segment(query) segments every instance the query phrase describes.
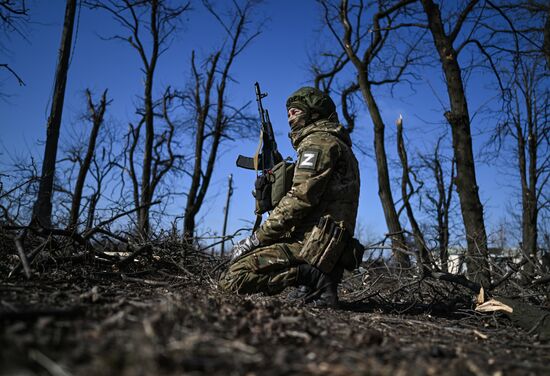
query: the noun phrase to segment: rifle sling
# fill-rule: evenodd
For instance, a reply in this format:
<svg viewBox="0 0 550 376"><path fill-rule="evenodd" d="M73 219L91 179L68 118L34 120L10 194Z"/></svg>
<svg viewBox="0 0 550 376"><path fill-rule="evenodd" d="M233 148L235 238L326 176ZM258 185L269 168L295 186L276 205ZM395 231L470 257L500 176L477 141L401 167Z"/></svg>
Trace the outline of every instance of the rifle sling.
<svg viewBox="0 0 550 376"><path fill-rule="evenodd" d="M261 129L260 132L259 142L255 153L253 157L254 163L254 168L256 172L257 175L258 171L259 157L263 144L263 129Z"/></svg>
<svg viewBox="0 0 550 376"><path fill-rule="evenodd" d="M257 214L256 219L253 229L253 232L255 232L259 227L261 223L262 219L262 215L258 215Z"/></svg>

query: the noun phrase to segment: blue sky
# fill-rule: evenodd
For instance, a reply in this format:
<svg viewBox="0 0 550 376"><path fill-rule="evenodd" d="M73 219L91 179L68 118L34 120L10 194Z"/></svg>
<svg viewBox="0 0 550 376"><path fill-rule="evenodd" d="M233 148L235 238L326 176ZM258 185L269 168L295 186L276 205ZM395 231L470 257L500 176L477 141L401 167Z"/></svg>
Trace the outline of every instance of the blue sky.
<svg viewBox="0 0 550 376"><path fill-rule="evenodd" d="M263 103L269 110L283 156L295 156L287 137L288 128L284 103L288 95L301 86L309 84L308 54L316 44L330 43L318 36L320 12L315 1L270 0L259 9L259 16L269 18L262 26L262 33L236 61L233 72L234 81L230 86L228 95L235 106L254 100L254 81L260 81L263 90L270 93ZM1 91L10 95L0 100L1 164L9 163L9 156L30 154L40 161L43 151L40 141L44 139L65 4L63 0L29 1L31 23L27 29L27 41L14 37L4 41L10 53L0 52L0 60L8 62L25 81L26 86L20 88L15 81L3 72L0 76ZM62 139L70 127L80 122L79 117L85 107L83 92L88 87L98 96L106 87L113 102L106 117L121 127L121 134L126 131L127 123L134 118L134 103L142 91L142 80L137 55L128 46L116 41L105 41L99 37L113 35L118 27L108 15L82 8L68 79L62 129ZM444 128L440 99L446 103L447 99L439 68L426 70L416 93L405 93L398 100L380 90L378 100L388 127L387 150L395 151L392 125L400 113L404 115L410 155L418 150L429 149ZM253 154L257 141L244 141L225 145L210 188L209 199L199 214L199 232L221 232L227 177L231 172L234 176L235 192L231 206L229 231L242 227L246 220L253 220L253 199L250 193L254 177L253 172L238 169L233 162L239 153L249 155ZM195 48L202 57L221 42L220 28L198 2L194 11L187 14L183 29L159 63L155 91L159 95L166 86L183 87L188 76L190 51ZM478 178L489 230L506 214L507 206L512 202L510 180L491 164L478 164ZM362 182L359 222L372 235L380 235L386 230L378 197L374 163L370 158L360 155ZM480 75L468 84L471 113L484 103L490 94L484 88L488 82ZM372 134L370 118L362 116L353 135L354 142L371 150ZM491 125L479 116L474 124L474 145L478 154ZM171 214L181 215L185 201L179 198L171 207ZM391 177L400 177L401 169L394 169ZM250 111L256 111L253 102Z"/></svg>

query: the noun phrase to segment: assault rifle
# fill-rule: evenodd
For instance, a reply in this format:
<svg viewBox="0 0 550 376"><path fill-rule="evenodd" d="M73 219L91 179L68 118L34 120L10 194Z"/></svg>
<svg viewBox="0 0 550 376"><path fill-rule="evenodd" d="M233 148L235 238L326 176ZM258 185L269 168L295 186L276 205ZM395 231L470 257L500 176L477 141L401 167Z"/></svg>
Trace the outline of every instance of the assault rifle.
<svg viewBox="0 0 550 376"><path fill-rule="evenodd" d="M261 222L262 216L265 211L262 204L266 197L262 197L269 193L263 187L267 184L268 176L275 165L284 160L278 150L268 110L263 108L262 99L266 97L268 93L261 93L259 82L255 82L255 92L260 120L260 139L256 154L252 157L247 157L239 154L236 162L237 166L246 169L255 170L257 177L255 185L255 191L254 195L256 199L256 222L254 226L254 232Z"/></svg>

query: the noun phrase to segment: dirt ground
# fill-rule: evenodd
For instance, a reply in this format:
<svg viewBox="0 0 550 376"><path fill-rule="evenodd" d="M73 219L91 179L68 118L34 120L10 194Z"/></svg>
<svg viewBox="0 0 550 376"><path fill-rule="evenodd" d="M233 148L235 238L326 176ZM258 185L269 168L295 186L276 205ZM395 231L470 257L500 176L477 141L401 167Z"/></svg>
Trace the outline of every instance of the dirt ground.
<svg viewBox="0 0 550 376"><path fill-rule="evenodd" d="M13 255L4 255L0 267L0 375L7 375L319 375L550 375L550 343L541 341L524 330L517 328L502 314L480 314L473 311L471 297L461 289L430 283L405 283L380 271L365 269L347 277L341 288L341 307L337 309L322 309L285 301L287 291L279 296L238 296L220 291L215 282L221 260L197 252L178 259L162 253L152 252L123 267L104 260L46 258L33 264L33 278L27 281L21 274L7 279L7 273L16 261Z"/></svg>

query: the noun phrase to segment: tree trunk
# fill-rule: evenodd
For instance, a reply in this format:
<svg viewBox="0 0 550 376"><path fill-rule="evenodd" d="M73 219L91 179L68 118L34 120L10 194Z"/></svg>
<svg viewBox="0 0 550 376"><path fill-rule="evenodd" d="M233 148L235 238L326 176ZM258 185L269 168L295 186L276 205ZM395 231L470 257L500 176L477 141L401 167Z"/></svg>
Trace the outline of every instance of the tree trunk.
<svg viewBox="0 0 550 376"><path fill-rule="evenodd" d="M194 236L195 222L195 214L192 206L190 207L186 207L184 217L184 241L191 243Z"/></svg>
<svg viewBox="0 0 550 376"><path fill-rule="evenodd" d="M88 230L92 229L94 224L96 207L99 200L100 195L100 191L99 190L95 192L94 193L90 199L86 225L85 229Z"/></svg>
<svg viewBox="0 0 550 376"><path fill-rule="evenodd" d="M538 213L537 192L537 148L538 140L536 132L535 117L533 105L533 99L530 94L531 93L529 79L526 74L524 85L525 83L525 87L522 91L525 95L525 106L527 133L527 138L525 138L520 115L521 112L519 102L516 102L516 113L515 123L517 136L518 158L522 197L522 249L524 256L529 260L524 268L527 281L534 271L537 260L537 239L538 235L537 226ZM526 158L527 153L528 161Z"/></svg>
<svg viewBox="0 0 550 376"><path fill-rule="evenodd" d="M91 94L88 89L86 92L90 114L93 124L89 139L87 152L83 162L80 168L76 183L71 207L69 223L68 227L72 229L77 229L81 201L83 189L86 177L88 173L94 153L99 130L102 124L107 103L106 96L107 91L104 92L98 108L95 107L92 101Z"/></svg>
<svg viewBox="0 0 550 376"><path fill-rule="evenodd" d="M226 204L224 210L224 219L222 233L222 241L223 239L221 246L221 256L224 256L225 246L225 239L227 231L228 216L231 197L233 193L232 180L233 176L234 175L230 174L228 180L228 189L226 199Z"/></svg>
<svg viewBox="0 0 550 376"><path fill-rule="evenodd" d="M448 262L449 256L448 252L449 234L449 214L451 203L453 190L454 170L454 159L451 164L451 174L448 187L445 187L445 183L443 171L439 159L438 152L437 149L434 158L434 168L433 170L436 181L438 193L437 208L437 220L438 224L437 233L437 237L441 267L444 272L448 272Z"/></svg>
<svg viewBox="0 0 550 376"><path fill-rule="evenodd" d="M488 265L488 256L487 239L483 215L483 208L479 196L475 172L475 164L473 155L469 113L461 75L461 69L458 63L457 54L453 47L451 38L446 35L441 18L439 7L431 0L421 0L428 19L428 24L434 40L435 46L439 54L446 81L451 110L445 113L446 118L451 126L452 132L454 156L456 161L457 173L455 181L460 201L462 214L467 240L467 260L468 276L485 287L490 285L490 273Z"/></svg>
<svg viewBox="0 0 550 376"><path fill-rule="evenodd" d="M64 23L62 34L56 71L54 90L50 114L47 125L47 134L42 169L42 173L36 202L33 209L33 217L32 222L47 227L51 227L53 185L56 163L58 142L62 117L64 99L67 77L69 66L69 61L76 8L76 0L67 0Z"/></svg>
<svg viewBox="0 0 550 376"><path fill-rule="evenodd" d="M193 171L191 183L187 197L184 218L184 241L191 242L194 235L195 225L195 215L197 214L198 210L196 202L201 181L202 171L202 158L204 139L204 132L207 115L209 108L209 97L207 97L205 105L198 114L194 153L195 154ZM198 98L199 93L196 93Z"/></svg>
<svg viewBox="0 0 550 376"><path fill-rule="evenodd" d="M194 99L197 111L197 119L194 152L194 163L193 172L185 209L184 220L184 241L191 242L194 235L195 225L195 217L200 208L208 186L214 163L218 145L221 135L221 123L218 122L214 127L220 130L213 134L212 144L207 165L207 169L210 173L203 171L203 157L205 137L205 131L207 126L208 116L211 109L211 91L214 86L218 63L221 55L221 49L212 55L205 82L201 84L202 79L195 65L195 55L193 50L191 58L191 63L195 80ZM223 109L223 104L221 110L218 105L216 119L220 118L218 115ZM201 100L201 90L203 90L204 100Z"/></svg>
<svg viewBox="0 0 550 376"><path fill-rule="evenodd" d="M397 263L404 267L410 267L410 262L408 255L398 251L407 249L406 243L395 207L391 189L389 173L385 148L385 125L383 121L377 104L372 94L371 88L366 76L366 72L359 72L359 82L362 94L367 106L374 125L374 145L376 160L378 180L378 192L382 205L385 218L389 233L391 234L392 244Z"/></svg>
<svg viewBox="0 0 550 376"><path fill-rule="evenodd" d="M421 266L418 270L423 271L423 269L431 264L431 258L429 254L424 237L414 215L410 202L410 198L413 193L413 187L409 175L410 167L409 169L408 158L405 146L403 132L402 118L400 117L397 121L397 150L401 162L402 168L401 191L403 203L406 211L414 238L415 243L418 253L417 263ZM410 193L407 191L410 189Z"/></svg>
<svg viewBox="0 0 550 376"><path fill-rule="evenodd" d="M152 92L153 88L154 76L157 61L159 52L159 34L157 28L158 1L152 0L151 5L151 34L153 41L151 56L150 60L145 69L146 76L145 81L144 96L145 140L143 162L141 186L141 203L142 208L138 211L138 233L146 240L149 234L149 215L150 207L149 205L152 201L154 192L152 191L151 182L152 179L151 174L153 155L153 144L155 135Z"/></svg>

